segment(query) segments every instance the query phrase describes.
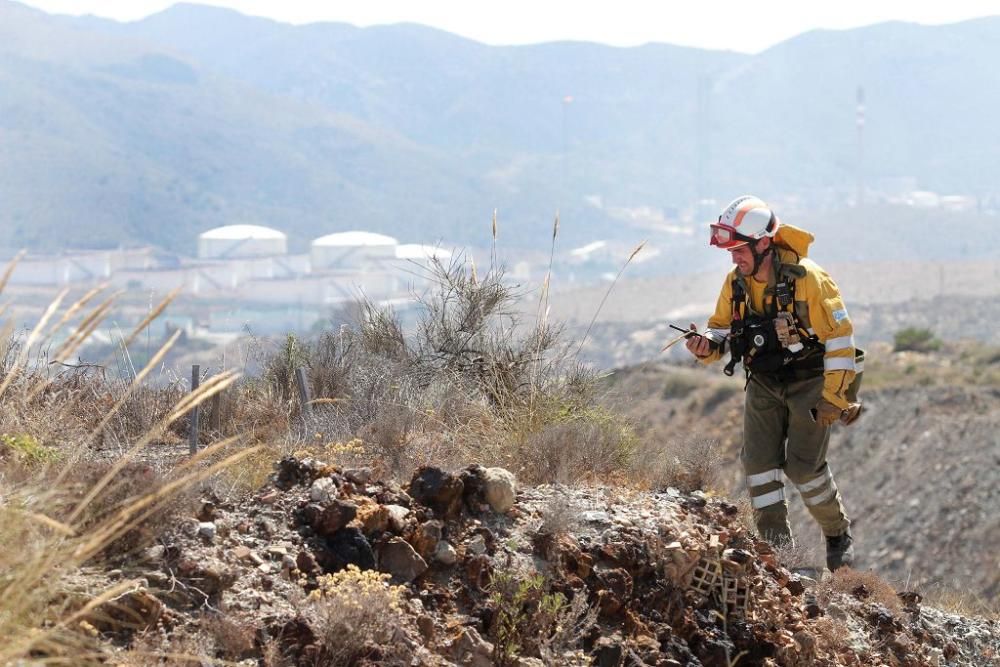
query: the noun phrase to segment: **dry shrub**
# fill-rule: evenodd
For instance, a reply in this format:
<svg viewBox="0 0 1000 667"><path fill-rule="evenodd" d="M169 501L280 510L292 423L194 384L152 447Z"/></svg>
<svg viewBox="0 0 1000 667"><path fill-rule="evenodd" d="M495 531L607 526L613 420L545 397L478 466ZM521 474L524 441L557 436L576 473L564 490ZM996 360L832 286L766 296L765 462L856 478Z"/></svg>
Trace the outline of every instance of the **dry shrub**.
<svg viewBox="0 0 1000 667"><path fill-rule="evenodd" d="M369 570L363 572L353 565L348 565L347 569L318 578L318 586L308 597L311 607L313 630L321 647L322 665L346 665L365 657L376 658L382 664L409 664L410 652L398 638L408 618L402 610L404 587L389 585L390 575Z"/></svg>
<svg viewBox="0 0 1000 667"><path fill-rule="evenodd" d="M922 604L933 607L942 611L968 617L982 617L1000 621L1000 599L992 599L977 593L970 585L963 586L957 583L949 585L940 584L928 586L917 591L922 597Z"/></svg>
<svg viewBox="0 0 1000 667"><path fill-rule="evenodd" d="M283 443L293 448L311 445L316 433L323 442L360 438L364 443L366 463L388 475L405 478L421 463L460 465L479 463L513 468L527 482L603 480L625 468L636 444L634 433L621 417L598 405L596 374L576 364L556 329L543 321L526 326L515 317L517 294L504 282L502 271L492 268L482 276L460 261L450 265L436 264L431 271L435 286L422 297L414 331L408 336L393 311L362 302L351 311L352 320L310 342L288 336L262 364L266 371L260 381L246 380L238 388L245 393L235 410L231 428L248 433L251 442ZM306 368L313 402L311 413L303 415L292 387L296 367Z"/></svg>
<svg viewBox="0 0 1000 667"><path fill-rule="evenodd" d="M779 563L788 569L813 568L821 569L825 563L825 553L820 554L820 543L815 540L788 540L774 544L775 554ZM745 499L747 506L751 508L752 514L752 506L749 499Z"/></svg>
<svg viewBox="0 0 1000 667"><path fill-rule="evenodd" d="M129 650L115 655L114 664L118 667L149 667L154 665L160 667L198 667L215 662L215 652L211 635L186 631L174 632L168 637L160 630L153 630L134 637Z"/></svg>
<svg viewBox="0 0 1000 667"><path fill-rule="evenodd" d="M664 441L656 441L649 439L642 440L632 462L630 472L632 477L639 485L648 488L659 489L673 487L685 493L697 490L711 491L718 482L718 474L721 464L721 457L718 441L692 437L685 437Z"/></svg>
<svg viewBox="0 0 1000 667"><path fill-rule="evenodd" d="M571 533L576 531L580 524L580 509L570 503L568 497L557 494L548 499L542 509L543 522L539 528L540 535L557 536Z"/></svg>
<svg viewBox="0 0 1000 667"><path fill-rule="evenodd" d="M821 582L817 588L817 597L829 601L835 593L850 595L858 599L870 601L879 604L894 613L902 612L902 603L892 585L887 582L874 572L870 571L855 570L850 568L840 568L832 573L830 578Z"/></svg>
<svg viewBox="0 0 1000 667"><path fill-rule="evenodd" d="M255 630L253 626L239 620L234 620L222 615L208 615L203 619L201 626L214 641L217 656L229 660L239 660L252 657L255 650Z"/></svg>
<svg viewBox="0 0 1000 667"><path fill-rule="evenodd" d="M607 479L627 466L635 448L636 439L630 427L615 415L597 408L545 423L525 435L522 442L515 443L511 452L513 461L517 465L516 474L528 484L555 483L572 484L590 480L595 481Z"/></svg>
<svg viewBox="0 0 1000 667"><path fill-rule="evenodd" d="M816 639L817 647L822 654L835 655L842 653L847 639L850 635L850 629L844 621L828 616L822 616L806 621L807 627L811 632L812 636Z"/></svg>

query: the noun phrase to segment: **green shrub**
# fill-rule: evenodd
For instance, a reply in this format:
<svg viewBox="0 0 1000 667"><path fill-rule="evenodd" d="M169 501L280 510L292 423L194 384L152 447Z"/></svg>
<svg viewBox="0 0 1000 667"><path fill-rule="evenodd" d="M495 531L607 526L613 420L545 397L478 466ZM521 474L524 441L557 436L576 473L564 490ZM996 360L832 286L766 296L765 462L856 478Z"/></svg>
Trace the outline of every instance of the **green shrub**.
<svg viewBox="0 0 1000 667"><path fill-rule="evenodd" d="M675 372L667 376L661 392L661 397L665 400L680 398L684 398L701 386L704 382L703 378L693 374Z"/></svg>
<svg viewBox="0 0 1000 667"><path fill-rule="evenodd" d="M3 450L12 454L14 458L28 464L39 464L54 461L57 456L56 450L43 445L33 436L27 433L13 434L0 434L0 446Z"/></svg>
<svg viewBox="0 0 1000 667"><path fill-rule="evenodd" d="M941 340L937 338L931 330L925 328L909 327L899 331L894 336L894 351L898 352L905 351L927 352L939 350L941 346Z"/></svg>

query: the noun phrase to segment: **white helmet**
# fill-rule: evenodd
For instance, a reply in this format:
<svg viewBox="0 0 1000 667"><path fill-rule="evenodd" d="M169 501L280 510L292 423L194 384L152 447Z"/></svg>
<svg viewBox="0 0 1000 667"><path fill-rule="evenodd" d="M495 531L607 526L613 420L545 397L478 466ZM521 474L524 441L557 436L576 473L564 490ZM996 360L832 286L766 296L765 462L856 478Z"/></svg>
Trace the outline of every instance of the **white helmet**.
<svg viewBox="0 0 1000 667"><path fill-rule="evenodd" d="M727 250L733 249L765 237L773 237L781 223L767 204L758 198L750 195L744 195L734 200L721 212L717 223L711 224L711 235L710 244Z"/></svg>

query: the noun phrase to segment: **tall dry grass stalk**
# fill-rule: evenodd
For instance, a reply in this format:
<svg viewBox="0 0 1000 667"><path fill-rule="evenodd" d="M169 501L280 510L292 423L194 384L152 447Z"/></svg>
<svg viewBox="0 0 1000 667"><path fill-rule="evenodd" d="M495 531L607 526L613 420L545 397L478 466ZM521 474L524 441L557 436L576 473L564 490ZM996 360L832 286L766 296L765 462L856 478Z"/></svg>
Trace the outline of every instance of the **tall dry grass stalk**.
<svg viewBox="0 0 1000 667"><path fill-rule="evenodd" d="M578 345L576 353L578 355L586 341L603 307L615 286L627 267L631 262L641 251L644 247L647 241L642 241L630 254L609 286L602 298L587 328Z"/></svg>
<svg viewBox="0 0 1000 667"><path fill-rule="evenodd" d="M81 496L75 485L78 463L178 340L180 331L170 337L118 395L106 403L100 392L112 389L100 376L92 381L76 373L62 380L47 399L43 394L61 374L53 377L47 368L74 355L112 310L118 294L111 294L87 312L88 305L107 289L102 285L90 290L59 314L69 290L60 291L22 342L13 340L13 324L7 320L1 327L6 347L0 393L4 401L2 415L5 423L30 423L32 412L40 413L34 422L57 431L61 421L93 422L89 430L67 429L69 439L55 443L26 434L22 440L39 453L51 451L59 454L33 466L0 457L0 664L105 664L108 656L79 624L94 610L133 588L137 583L126 580L97 591L82 605L63 593L63 580L105 553L111 545L169 506L179 493L258 453L260 447L240 447L241 437L235 436L216 442L174 469L163 484L124 498L116 490L124 470L149 445L196 407L234 384L239 376L229 371L210 378L195 391L177 398ZM129 342L163 312L178 292L174 291L122 342ZM49 359L43 352L78 318L79 320ZM0 291L6 286L21 254L10 264L0 280Z"/></svg>

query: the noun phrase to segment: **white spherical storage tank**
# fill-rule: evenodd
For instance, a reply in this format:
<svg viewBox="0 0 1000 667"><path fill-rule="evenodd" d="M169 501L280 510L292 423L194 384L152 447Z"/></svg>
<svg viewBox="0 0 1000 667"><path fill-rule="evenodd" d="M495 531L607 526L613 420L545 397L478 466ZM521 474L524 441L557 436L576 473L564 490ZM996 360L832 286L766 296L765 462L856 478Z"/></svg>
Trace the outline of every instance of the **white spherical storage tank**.
<svg viewBox="0 0 1000 667"><path fill-rule="evenodd" d="M198 258L203 259L227 259L270 256L287 254L287 235L277 230L263 226L238 224L219 227L202 233L198 240Z"/></svg>
<svg viewBox="0 0 1000 667"><path fill-rule="evenodd" d="M365 268L369 263L395 259L398 242L395 238L381 234L359 231L351 231L331 234L315 239L311 245L310 257L312 271L339 270L353 270Z"/></svg>

